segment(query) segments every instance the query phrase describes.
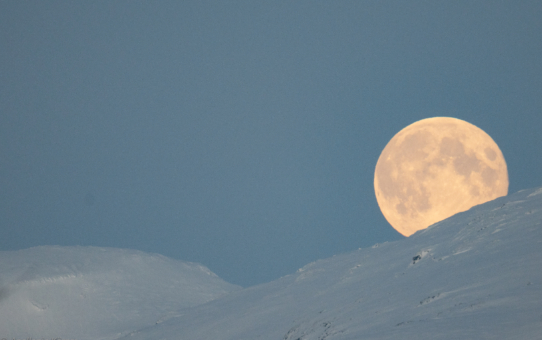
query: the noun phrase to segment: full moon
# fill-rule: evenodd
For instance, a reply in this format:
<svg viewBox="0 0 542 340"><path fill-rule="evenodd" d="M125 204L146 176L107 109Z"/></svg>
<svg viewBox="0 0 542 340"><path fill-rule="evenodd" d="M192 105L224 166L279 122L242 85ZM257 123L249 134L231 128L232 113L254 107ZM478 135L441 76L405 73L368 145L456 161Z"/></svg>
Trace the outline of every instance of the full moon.
<svg viewBox="0 0 542 340"><path fill-rule="evenodd" d="M509 182L506 162L500 149L490 136L478 127L459 119L444 117L435 117L418 121L402 129L391 139L382 152L377 162L374 179L374 187L378 204L385 218L398 232L407 237L420 230L460 212L465 211L476 205L507 195Z"/></svg>

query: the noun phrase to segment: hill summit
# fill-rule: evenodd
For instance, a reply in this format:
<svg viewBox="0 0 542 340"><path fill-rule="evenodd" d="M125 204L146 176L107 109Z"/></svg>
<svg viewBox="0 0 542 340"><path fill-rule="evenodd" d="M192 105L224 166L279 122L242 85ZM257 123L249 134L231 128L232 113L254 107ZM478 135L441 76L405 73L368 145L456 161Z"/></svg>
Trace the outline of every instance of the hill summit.
<svg viewBox="0 0 542 340"><path fill-rule="evenodd" d="M126 249L87 247L41 246L22 250L0 252L0 338L19 339L35 338L92 339L113 339L143 325L153 324L162 318L180 314L181 310L201 304L240 288L224 281L200 264L174 260L161 255Z"/></svg>

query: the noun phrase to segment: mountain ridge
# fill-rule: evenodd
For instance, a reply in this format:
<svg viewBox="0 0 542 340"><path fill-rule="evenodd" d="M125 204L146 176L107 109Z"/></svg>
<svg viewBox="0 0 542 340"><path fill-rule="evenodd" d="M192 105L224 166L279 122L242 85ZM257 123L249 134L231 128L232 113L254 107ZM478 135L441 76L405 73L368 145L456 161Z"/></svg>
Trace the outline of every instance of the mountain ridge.
<svg viewBox="0 0 542 340"><path fill-rule="evenodd" d="M16 251L0 252L0 338L34 338L121 339L218 339L348 340L361 339L539 339L542 329L542 187L518 192L472 208L433 225L403 240L383 243L309 263L293 273L268 283L242 289L222 280L200 264L174 260L158 254L150 254L135 250L114 248L42 246Z"/></svg>
<svg viewBox="0 0 542 340"><path fill-rule="evenodd" d="M188 313L132 333L122 339L282 339L287 340L316 339L513 339L520 334L522 339L534 339L542 333L542 274L539 269L542 262L542 187L523 191L480 205L442 221L403 240L386 243L310 263L294 273L269 283L243 289L194 308Z"/></svg>

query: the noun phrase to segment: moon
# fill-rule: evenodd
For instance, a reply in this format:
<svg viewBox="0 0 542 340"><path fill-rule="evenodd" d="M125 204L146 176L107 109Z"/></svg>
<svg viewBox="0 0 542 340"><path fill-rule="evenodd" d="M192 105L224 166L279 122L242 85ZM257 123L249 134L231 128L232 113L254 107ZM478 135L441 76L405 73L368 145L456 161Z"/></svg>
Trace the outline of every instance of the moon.
<svg viewBox="0 0 542 340"><path fill-rule="evenodd" d="M503 154L491 137L479 128L463 120L447 117L434 117L418 121L404 128L391 139L382 152L376 164L374 183L375 192L378 204L385 218L398 232L407 237L420 230L460 212L465 211L476 205L507 195L509 182L507 167Z"/></svg>

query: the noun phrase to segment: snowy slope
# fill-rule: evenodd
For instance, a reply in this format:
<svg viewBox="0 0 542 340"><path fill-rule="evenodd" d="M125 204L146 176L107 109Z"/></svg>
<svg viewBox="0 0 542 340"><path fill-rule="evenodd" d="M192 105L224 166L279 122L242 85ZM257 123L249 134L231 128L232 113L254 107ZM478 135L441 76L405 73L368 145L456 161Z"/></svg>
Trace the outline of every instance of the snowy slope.
<svg viewBox="0 0 542 340"><path fill-rule="evenodd" d="M206 302L240 288L224 281L199 264L178 261L155 254L150 254L137 251L111 248L45 246L16 251L0 252L0 338L25 338L112 339L144 325L155 324L159 319L175 315L180 310Z"/></svg>
<svg viewBox="0 0 542 340"><path fill-rule="evenodd" d="M159 324L146 327L124 338L132 340L163 339L236 339L281 339L286 340L329 339L542 339L542 188L522 191L493 201L456 215L408 238L397 242L383 244L311 263L293 274L270 283L245 289L196 307Z"/></svg>

